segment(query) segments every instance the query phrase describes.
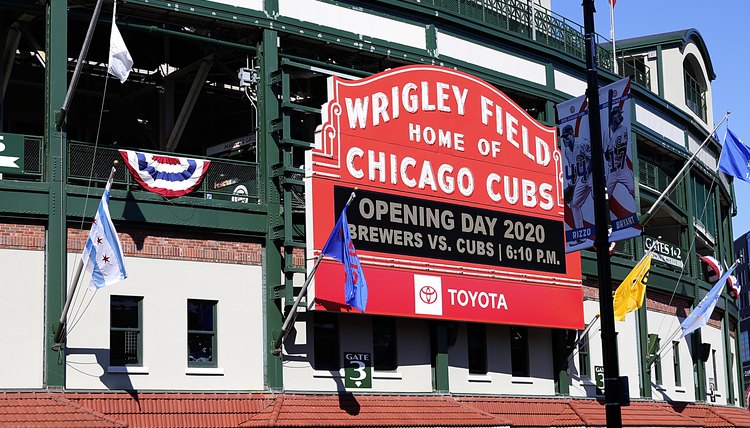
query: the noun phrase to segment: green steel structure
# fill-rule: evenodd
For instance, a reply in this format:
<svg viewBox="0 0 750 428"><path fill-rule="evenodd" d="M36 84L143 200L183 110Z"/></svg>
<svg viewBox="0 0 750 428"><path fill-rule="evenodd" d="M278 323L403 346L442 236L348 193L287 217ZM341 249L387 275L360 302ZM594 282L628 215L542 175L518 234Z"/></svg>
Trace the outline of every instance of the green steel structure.
<svg viewBox="0 0 750 428"><path fill-rule="evenodd" d="M0 34L4 41L0 74L0 136L24 142L21 167L3 173L0 185L0 265L7 271L23 253L39 262L20 262L31 302L40 298L41 314L27 309L42 335L22 344L37 371L0 378L0 389L60 390L310 393L345 391L343 383L320 387L322 379L341 379L315 367L321 335L330 327L351 350L368 349L376 317L335 316L330 323L314 311L303 311L281 354L272 346L307 274L305 153L315 146L329 77L356 79L408 64L440 65L474 75L501 90L539 122L554 127L556 103L583 94L586 75L582 26L545 8L545 2L513 0L247 0L130 0L117 2L117 23L136 65L124 84L106 74L112 3L106 1L63 128L54 126L96 1L52 0L42 1L0 0ZM729 264L733 260L731 218L736 212L732 185L715 170L721 144L714 140L710 84L715 77L709 53L698 31L689 30L617 42L617 75L608 40L598 37L599 81L605 84L629 75L634 96L632 112L637 205L644 214L673 180L680 180L644 228L644 236L618 243L611 258L613 290L643 255L645 237L660 237L674 252L673 262L657 262L651 270L646 303L619 334L637 350L620 348L620 361L633 360L620 371L630 377L630 400L745 406L739 347L739 303L725 292L708 326L683 340L685 349L673 364L681 374L662 386L647 359L650 335L668 336L661 323L682 319L711 287L710 274L698 256L710 255ZM143 300L143 346L184 333L149 329L151 302L166 302L170 293L206 273L205 293L190 297L218 302L218 346L228 342L242 351L221 350L219 366L160 377L157 362L123 369L108 366L108 335L85 326L77 337L69 326L68 343L53 343L75 257L79 254L112 162L120 159L117 148L211 160L206 179L188 195L170 200L144 190L120 162L115 175L110 209L136 273L152 262L175 280L161 280ZM397 320L395 334L413 338L398 343L397 373L381 374L380 386L360 393L577 398L599 399L592 367L580 368L576 331L560 329L534 329L529 352L532 367L544 367L510 388L477 386L492 376L457 386L456 346L466 346L466 322ZM587 323L596 292L596 253L583 250L581 256ZM102 369L89 379L76 375L76 363L89 351ZM706 137L710 145L682 178L675 175ZM428 367L428 378L410 377L409 365ZM137 295L125 282L107 294ZM15 298L14 293L0 285L0 300ZM107 302L97 323L110 323ZM10 319L0 317L0 332L12 328ZM489 364L506 364L490 352ZM594 342L585 352L601 356ZM668 358L662 359L662 371L671 371ZM43 272L29 271L41 263Z"/></svg>

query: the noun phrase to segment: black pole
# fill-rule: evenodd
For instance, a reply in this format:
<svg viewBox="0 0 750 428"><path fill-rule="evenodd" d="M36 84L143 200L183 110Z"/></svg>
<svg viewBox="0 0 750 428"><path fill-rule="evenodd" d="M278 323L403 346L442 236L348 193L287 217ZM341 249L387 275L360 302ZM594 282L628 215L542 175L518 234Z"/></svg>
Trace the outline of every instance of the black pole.
<svg viewBox="0 0 750 428"><path fill-rule="evenodd" d="M608 235L608 223L609 211L606 190L606 178L604 169L602 141L602 130L599 109L599 92L594 23L595 4L593 0L583 0L583 10L586 52L588 113L592 153L592 170L597 263L599 286L599 299L601 319L601 332L605 385L605 407L607 428L622 428L621 401L624 385L620 380L616 337L615 333L611 274Z"/></svg>

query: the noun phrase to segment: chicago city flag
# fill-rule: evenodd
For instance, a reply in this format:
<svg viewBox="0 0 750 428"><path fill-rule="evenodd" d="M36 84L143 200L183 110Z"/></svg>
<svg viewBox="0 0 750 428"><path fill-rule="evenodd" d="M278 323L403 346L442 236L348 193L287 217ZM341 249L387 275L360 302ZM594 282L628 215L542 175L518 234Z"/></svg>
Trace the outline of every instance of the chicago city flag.
<svg viewBox="0 0 750 428"><path fill-rule="evenodd" d="M108 205L109 203L111 180L106 186L86 244L83 253L82 260L91 277L89 288L95 289L116 283L127 278L120 241L111 219Z"/></svg>
<svg viewBox="0 0 750 428"><path fill-rule="evenodd" d="M708 293L685 319L681 322L682 337L698 329L707 323L720 297L725 285L738 263L737 260L730 268L726 270L710 291Z"/></svg>
<svg viewBox="0 0 750 428"><path fill-rule="evenodd" d="M327 255L343 263L346 275L345 292L345 299L347 304L358 309L364 314L368 297L368 290L360 262L351 238L346 213L349 206L345 206L325 245L322 250L322 254Z"/></svg>

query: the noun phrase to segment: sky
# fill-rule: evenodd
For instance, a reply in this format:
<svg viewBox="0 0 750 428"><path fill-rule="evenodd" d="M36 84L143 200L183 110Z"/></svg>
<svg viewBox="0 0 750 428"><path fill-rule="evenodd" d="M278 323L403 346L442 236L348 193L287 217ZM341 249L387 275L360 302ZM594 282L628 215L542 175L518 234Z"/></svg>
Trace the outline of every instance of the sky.
<svg viewBox="0 0 750 428"><path fill-rule="evenodd" d="M750 45L746 44L750 14L750 0L717 0L713 1L697 0L618 0L615 7L615 41L629 38L694 28L700 33L706 44L717 78L712 82L714 123L718 123L727 111L731 111L728 121L729 128L744 142L750 144L750 84ZM734 180L737 209L737 214L733 219L733 231L735 239L750 229L750 184L741 180ZM583 25L582 0L552 0L552 11ZM610 18L608 0L595 0L596 9L595 20L595 31L608 39L610 34ZM726 122L716 131L721 141L726 130Z"/></svg>

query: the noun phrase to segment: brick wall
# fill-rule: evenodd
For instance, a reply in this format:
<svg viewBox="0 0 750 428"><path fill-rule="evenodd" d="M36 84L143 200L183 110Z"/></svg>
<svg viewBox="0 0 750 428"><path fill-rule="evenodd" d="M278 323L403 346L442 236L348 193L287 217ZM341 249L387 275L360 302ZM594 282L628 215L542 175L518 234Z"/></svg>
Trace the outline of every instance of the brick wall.
<svg viewBox="0 0 750 428"><path fill-rule="evenodd" d="M0 223L0 248L5 249L32 250L45 251L45 227L42 225L14 223Z"/></svg>
<svg viewBox="0 0 750 428"><path fill-rule="evenodd" d="M246 238L234 236L230 237L203 233L185 232L170 230L144 229L135 229L121 228L118 232L123 249L123 253L127 256L160 259L196 261L206 262L251 265L261 265L261 245ZM68 252L75 253L82 252L90 230L86 226L85 229L68 228Z"/></svg>

